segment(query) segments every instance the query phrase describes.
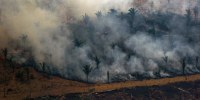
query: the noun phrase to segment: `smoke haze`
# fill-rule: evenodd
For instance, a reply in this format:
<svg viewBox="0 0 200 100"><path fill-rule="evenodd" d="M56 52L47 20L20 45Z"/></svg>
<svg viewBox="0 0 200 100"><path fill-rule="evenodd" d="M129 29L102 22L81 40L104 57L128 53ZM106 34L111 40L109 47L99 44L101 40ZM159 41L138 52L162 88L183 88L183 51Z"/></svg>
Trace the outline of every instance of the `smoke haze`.
<svg viewBox="0 0 200 100"><path fill-rule="evenodd" d="M199 35L200 29L198 25L188 29L185 19L186 10L196 8L200 3L198 0L151 0L70 0L0 0L0 48L9 47L12 40L19 40L23 33L28 36L28 42L25 43L31 48L33 59L38 63L45 62L50 68L52 73L58 73L64 77L72 79L76 78L81 80L85 80L85 76L82 70L82 66L89 63L95 70L92 71L90 81L95 82L105 82L107 77L106 74L109 70L113 75L120 74L128 74L136 72L143 73L147 73L150 77L155 77L154 71L159 70L160 66L164 66L162 58L166 56L169 58L169 65L165 69L174 71L181 70L181 59L187 56L194 57L199 55ZM118 17L120 15L126 14L130 8L135 8L137 13L134 18L134 20L131 24L127 21ZM148 18L158 20L158 23L166 23L167 28L171 31L164 31L157 26L145 25ZM194 62L187 66L194 72L198 72L193 65ZM94 59L96 56L100 61L99 68L96 68L96 63ZM102 17L97 18L95 14L100 10L102 13ZM153 31L157 31L158 35L154 36L149 34ZM163 76L172 74L162 71L161 71ZM189 42L185 37L190 37L194 42ZM140 26L145 27L144 29L136 29ZM158 13L164 14L161 18ZM77 47L75 42L78 42ZM149 16L146 19L145 16ZM160 34L164 34L161 37Z"/></svg>

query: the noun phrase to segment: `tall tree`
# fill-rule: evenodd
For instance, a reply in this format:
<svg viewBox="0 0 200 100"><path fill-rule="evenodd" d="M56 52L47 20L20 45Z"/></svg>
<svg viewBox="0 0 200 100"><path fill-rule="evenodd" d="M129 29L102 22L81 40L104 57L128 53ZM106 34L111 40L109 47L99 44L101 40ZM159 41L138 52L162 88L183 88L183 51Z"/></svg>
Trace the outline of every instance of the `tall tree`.
<svg viewBox="0 0 200 100"><path fill-rule="evenodd" d="M94 58L96 63L96 67L99 68L100 61L98 57L96 55L95 58Z"/></svg>
<svg viewBox="0 0 200 100"><path fill-rule="evenodd" d="M27 68L24 69L26 77L25 75L26 78L26 81L29 81L30 79L30 72L29 68L25 67Z"/></svg>
<svg viewBox="0 0 200 100"><path fill-rule="evenodd" d="M168 64L168 56L165 56L162 58L165 63L166 67Z"/></svg>
<svg viewBox="0 0 200 100"><path fill-rule="evenodd" d="M193 8L193 10L196 22L198 20L199 10L197 6Z"/></svg>
<svg viewBox="0 0 200 100"><path fill-rule="evenodd" d="M83 23L86 25L88 25L90 20L90 18L86 13L83 17Z"/></svg>
<svg viewBox="0 0 200 100"><path fill-rule="evenodd" d="M9 65L10 68L12 68L12 72L14 73L14 69L15 69L13 61L13 56L12 56L8 58L7 61Z"/></svg>
<svg viewBox="0 0 200 100"><path fill-rule="evenodd" d="M192 19L192 14L190 9L187 9L186 12L186 22L187 26L190 26Z"/></svg>
<svg viewBox="0 0 200 100"><path fill-rule="evenodd" d="M41 64L40 62L41 69L42 67L42 72L45 72L46 70L46 64L47 63L43 62Z"/></svg>
<svg viewBox="0 0 200 100"><path fill-rule="evenodd" d="M96 13L96 17L99 19L102 17L102 13L103 12L99 11Z"/></svg>
<svg viewBox="0 0 200 100"><path fill-rule="evenodd" d="M181 64L182 62L182 74L185 75L186 62L186 58L183 58Z"/></svg>
<svg viewBox="0 0 200 100"><path fill-rule="evenodd" d="M2 49L3 57L4 55L4 60L7 60L8 53L8 49L7 48L3 48L5 49Z"/></svg>
<svg viewBox="0 0 200 100"><path fill-rule="evenodd" d="M2 23L2 10L0 8L0 23Z"/></svg>
<svg viewBox="0 0 200 100"><path fill-rule="evenodd" d="M93 69L90 65L86 65L82 67L84 68L82 69L86 76L87 80L88 83L88 81L90 72L91 73Z"/></svg>
<svg viewBox="0 0 200 100"><path fill-rule="evenodd" d="M137 11L136 10L135 8L131 8L127 11L130 11L128 13L130 17L134 19L135 16Z"/></svg>
<svg viewBox="0 0 200 100"><path fill-rule="evenodd" d="M199 69L198 66L199 61L199 57L197 56L196 55L195 62L195 66L198 70Z"/></svg>
<svg viewBox="0 0 200 100"><path fill-rule="evenodd" d="M130 8L128 14L128 22L131 29L133 28L133 23L135 19L135 16L137 12L135 8Z"/></svg>
<svg viewBox="0 0 200 100"><path fill-rule="evenodd" d="M8 50L9 49L6 48L2 49L2 53L4 58L3 64L4 68L7 64L7 62Z"/></svg>
<svg viewBox="0 0 200 100"><path fill-rule="evenodd" d="M109 84L110 82L110 74L108 70L107 72L107 80Z"/></svg>
<svg viewBox="0 0 200 100"><path fill-rule="evenodd" d="M114 9L110 9L110 13L109 11L108 14L110 16L116 16L118 12L118 11Z"/></svg>
<svg viewBox="0 0 200 100"><path fill-rule="evenodd" d="M25 49L25 45L28 37L26 34L22 34L20 37L22 41L23 45L23 46Z"/></svg>

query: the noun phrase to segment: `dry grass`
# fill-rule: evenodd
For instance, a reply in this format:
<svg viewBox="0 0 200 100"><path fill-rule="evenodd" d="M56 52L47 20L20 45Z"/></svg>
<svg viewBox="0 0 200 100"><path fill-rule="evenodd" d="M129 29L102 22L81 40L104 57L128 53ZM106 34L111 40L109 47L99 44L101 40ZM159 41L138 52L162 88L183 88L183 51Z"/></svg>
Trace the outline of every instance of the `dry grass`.
<svg viewBox="0 0 200 100"><path fill-rule="evenodd" d="M10 74L6 74L10 77L10 81L6 84L0 84L0 92L1 90L0 96L0 100L20 100L26 97L31 97L31 98L48 95L55 96L60 96L71 93L86 93L101 92L126 88L136 87L141 86L154 86L158 85L158 86L172 83L185 82L190 82L200 80L200 74L187 76L179 76L172 78L155 79L140 81L131 81L123 82L108 84L88 84L74 81L68 80L53 76L50 76L50 78L45 77L42 73L38 73L38 72L31 68L28 70L32 71L29 73L33 74L34 78L31 81L23 83L19 82L15 80L15 74L11 72L7 72ZM1 75L4 70L6 69L2 67L0 67L0 68ZM6 90L6 97L4 97L4 87ZM15 73L17 70L16 68Z"/></svg>

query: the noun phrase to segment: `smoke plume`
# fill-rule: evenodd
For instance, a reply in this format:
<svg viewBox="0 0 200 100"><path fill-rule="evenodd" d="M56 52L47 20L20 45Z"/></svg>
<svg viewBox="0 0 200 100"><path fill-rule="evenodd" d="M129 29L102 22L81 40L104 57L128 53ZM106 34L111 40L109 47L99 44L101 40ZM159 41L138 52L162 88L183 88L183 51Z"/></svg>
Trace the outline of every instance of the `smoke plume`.
<svg viewBox="0 0 200 100"><path fill-rule="evenodd" d="M195 19L195 15L192 11L198 10L199 1L177 0L94 0L0 0L0 48L13 48L20 44L12 41L20 41L23 34L27 35L27 40L23 44L31 51L31 55L38 66L38 63L45 62L49 68L49 73L58 74L70 79L76 79L85 80L85 75L82 70L84 65L88 65L92 66L93 70L90 74L91 78L90 79L91 82L106 82L106 73L109 71L113 76L121 74L130 74L135 73L146 74L151 77L156 77L154 73L156 71L160 71L161 76L168 76L175 72L180 73L181 67L181 59L188 56L188 73L198 72L197 68L193 66L195 57L199 55L199 34L200 30L198 24L192 25L196 19L198 22L198 13ZM135 8L135 12L133 16L130 13L130 8ZM21 57L26 60L22 62L28 62L28 57ZM163 57L167 57L168 62L163 61ZM190 16L189 14L188 10L189 8L191 12ZM187 13L189 17L186 17ZM42 69L39 66L38 69ZM131 79L132 76L128 77ZM11 44L16 46L11 46Z"/></svg>

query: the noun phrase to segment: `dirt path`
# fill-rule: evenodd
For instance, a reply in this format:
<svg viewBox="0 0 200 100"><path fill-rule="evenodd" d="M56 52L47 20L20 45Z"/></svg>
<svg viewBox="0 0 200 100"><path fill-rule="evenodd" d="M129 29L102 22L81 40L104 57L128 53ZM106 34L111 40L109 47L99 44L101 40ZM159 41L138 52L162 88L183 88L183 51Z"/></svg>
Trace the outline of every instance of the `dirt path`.
<svg viewBox="0 0 200 100"><path fill-rule="evenodd" d="M180 76L173 78L154 79L150 80L138 81L129 81L117 83L107 84L92 85L86 86L65 87L59 88L55 90L54 89L49 91L49 94L54 95L61 95L65 93L81 93L96 92L100 92L113 90L125 88L128 88L142 86L146 86L163 85L172 83L183 82L188 82L193 81L200 80L200 74L196 75L186 76Z"/></svg>
<svg viewBox="0 0 200 100"><path fill-rule="evenodd" d="M98 84L90 85L83 83L72 81L61 79L57 77L53 77L53 78L49 80L47 79L42 79L35 81L33 81L29 84L24 84L12 83L18 85L12 86L12 84L6 87L11 87L19 91L16 92L10 93L7 94L6 98L3 98L3 92L1 92L0 100L15 100L19 99L20 100L23 98L28 96L33 97L37 97L46 95L61 96L65 94L72 93L84 93L101 92L115 90L125 88L137 87L142 86L147 86L164 85L172 83L185 82L190 82L200 80L200 74L196 74L198 75L183 76L179 76L172 78L155 79L140 81L129 81L117 83L107 84ZM0 87L3 88L3 86Z"/></svg>

